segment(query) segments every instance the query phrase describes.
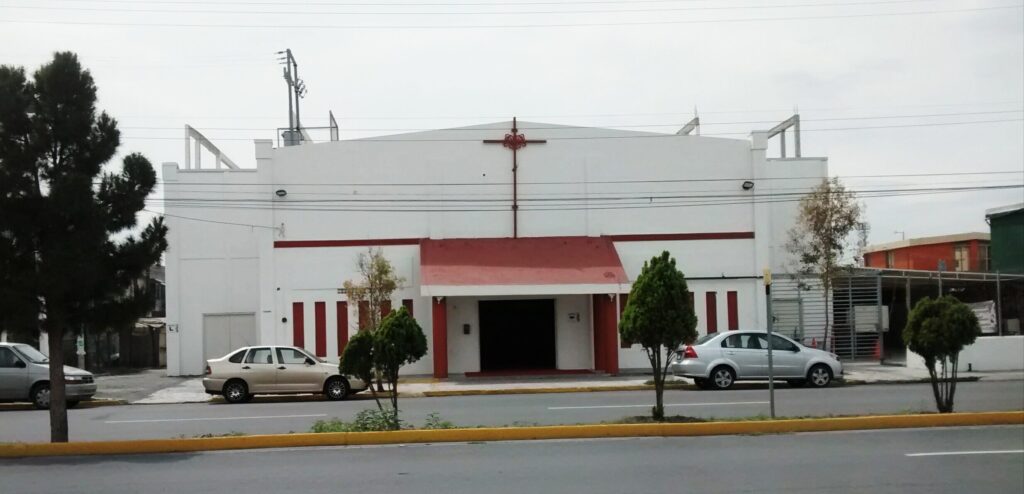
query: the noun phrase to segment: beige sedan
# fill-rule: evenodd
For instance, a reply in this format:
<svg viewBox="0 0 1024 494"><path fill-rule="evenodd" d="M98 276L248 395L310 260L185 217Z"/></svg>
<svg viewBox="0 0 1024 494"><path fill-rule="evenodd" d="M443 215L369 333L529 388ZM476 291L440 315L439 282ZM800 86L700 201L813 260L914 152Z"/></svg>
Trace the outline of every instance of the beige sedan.
<svg viewBox="0 0 1024 494"><path fill-rule="evenodd" d="M367 389L367 384L357 378L339 375L338 365L323 361L301 348L286 346L256 346L241 348L224 357L207 361L203 383L206 393L223 396L230 403L248 402L255 394L324 394L329 400L341 400L349 394Z"/></svg>

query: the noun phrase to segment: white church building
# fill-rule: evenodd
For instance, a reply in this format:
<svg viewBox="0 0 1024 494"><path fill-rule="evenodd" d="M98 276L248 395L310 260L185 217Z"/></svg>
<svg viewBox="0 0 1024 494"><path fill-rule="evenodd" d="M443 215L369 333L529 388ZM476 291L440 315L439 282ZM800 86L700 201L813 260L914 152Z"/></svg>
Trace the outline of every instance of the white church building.
<svg viewBox="0 0 1024 494"><path fill-rule="evenodd" d="M497 375L523 373L600 372L612 374L650 366L640 346L621 345L616 325L632 284L647 259L668 250L688 279L700 333L767 326L766 301L761 277L764 269L783 270L786 259L785 242L796 215L798 191L806 192L827 176L827 158L767 158L768 139L779 131L754 131L745 140L691 135L692 127L670 134L506 121L470 127L275 147L273 140L255 140L256 169L239 169L200 134L192 131L184 165L164 163L165 209L170 248L167 252L167 374L201 375L207 358L221 357L236 347L259 344L295 344L334 362L368 310L390 310L348 300L342 288L345 280L358 279L357 256L378 247L404 280L389 307L408 306L424 331L429 347L426 357L402 370L407 375ZM212 150L216 165L200 167L198 148Z"/></svg>

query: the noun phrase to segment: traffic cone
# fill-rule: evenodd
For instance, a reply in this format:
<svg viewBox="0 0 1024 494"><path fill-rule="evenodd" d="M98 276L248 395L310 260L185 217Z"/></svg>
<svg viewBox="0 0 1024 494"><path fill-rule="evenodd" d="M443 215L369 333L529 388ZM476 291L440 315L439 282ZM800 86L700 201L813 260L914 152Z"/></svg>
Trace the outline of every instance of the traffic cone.
<svg viewBox="0 0 1024 494"><path fill-rule="evenodd" d="M811 348L813 348L817 349L817 346L816 337L812 337Z"/></svg>
<svg viewBox="0 0 1024 494"><path fill-rule="evenodd" d="M873 354L873 358L876 359L881 359L881 353L880 344L879 340L876 340L875 343Z"/></svg>

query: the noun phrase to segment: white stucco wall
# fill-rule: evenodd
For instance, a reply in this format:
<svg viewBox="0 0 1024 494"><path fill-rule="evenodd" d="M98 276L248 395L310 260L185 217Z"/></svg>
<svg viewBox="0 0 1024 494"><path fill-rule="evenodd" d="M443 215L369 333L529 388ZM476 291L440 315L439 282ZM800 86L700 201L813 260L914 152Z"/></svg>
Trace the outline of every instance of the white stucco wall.
<svg viewBox="0 0 1024 494"><path fill-rule="evenodd" d="M178 330L168 334L168 374L202 373L202 314L254 313L261 343L291 343L291 303L304 302L306 348L314 348L314 302L324 301L327 308L328 357L336 353L335 302L345 298L336 291L346 279L354 278L356 257L367 247L274 248L275 241L511 237L511 151L480 141L504 136L510 121L469 128L279 148L264 140L256 143L257 170L183 170L173 164L164 164L170 248L168 252L168 323ZM668 249L692 283L702 333L705 290L718 291L719 330L727 329L727 290L738 290L740 327L763 327L766 321L764 299L757 278L765 266L779 271L784 262L782 249L796 203L764 203L757 196L807 186L828 173L824 158L768 160L762 132L746 140L565 127L520 122L520 128L530 139L548 139L547 144L531 144L519 151L519 236L583 236L735 232L753 232L755 238L618 242L614 243L629 279L635 278L646 259ZM407 282L391 303L414 298L415 315L432 345L430 298L420 296L418 245L384 246L384 252ZM449 306L449 371L462 372L479 370L479 341L461 334L461 318L475 317ZM435 203L427 202L405 207L380 207L380 202L343 202L347 200L431 199L440 197L488 199L502 211L427 211ZM559 368L593 367L591 332L558 334ZM638 350L621 349L620 368L646 367L646 360ZM428 374L433 367L432 349L425 358L403 370L408 374ZM579 204L623 205L610 198L647 196L651 199L624 201L634 207L581 209ZM587 297L559 298L557 306L588 303ZM350 334L358 323L355 304L349 304ZM573 197L552 207L551 197ZM744 180L756 182L751 191L741 189ZM589 329L591 311L577 309L584 317Z"/></svg>
<svg viewBox="0 0 1024 494"><path fill-rule="evenodd" d="M756 279L733 280L726 279L722 280L688 280L688 289L694 293L694 310L697 317L697 327L698 337L708 333L708 323L707 292L716 292L717 332L728 331L728 314L727 291L737 291L737 312L739 329L754 329L759 328L757 309L758 305L758 297L763 297L761 281ZM642 371L650 372L651 368L646 354L640 345L634 345L628 349L619 347L619 369L625 372Z"/></svg>
<svg viewBox="0 0 1024 494"><path fill-rule="evenodd" d="M974 371L982 372L993 371L1019 371L1024 370L1024 335L1014 336L988 336L976 338L975 343L964 348L959 355L958 366L958 372L967 372L969 366ZM924 359L919 355L907 349L907 368L926 369Z"/></svg>

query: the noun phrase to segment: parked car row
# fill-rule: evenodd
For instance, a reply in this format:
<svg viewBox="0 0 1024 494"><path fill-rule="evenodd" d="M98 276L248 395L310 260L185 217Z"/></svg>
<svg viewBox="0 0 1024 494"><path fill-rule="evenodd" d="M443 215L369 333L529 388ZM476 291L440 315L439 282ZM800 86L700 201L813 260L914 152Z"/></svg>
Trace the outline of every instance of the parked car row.
<svg viewBox="0 0 1024 494"><path fill-rule="evenodd" d="M241 403L249 401L255 394L323 394L328 400L340 400L352 393L357 393L368 388L368 384L357 378L339 374L338 364L328 363L299 347L266 345L241 348L222 358L207 360L203 384L207 394L222 395L228 403Z"/></svg>
<svg viewBox="0 0 1024 494"><path fill-rule="evenodd" d="M0 402L23 401L31 401L38 409L48 409L50 404L49 358L30 345L18 343L0 342ZM67 407L75 407L80 401L90 399L98 390L92 373L74 367L64 366Z"/></svg>
<svg viewBox="0 0 1024 494"><path fill-rule="evenodd" d="M843 368L836 354L804 346L782 335L772 334L769 341L767 332L751 331L731 331L720 333L712 333L698 339L694 344L685 346L678 351L670 366L674 375L693 379L701 389L729 389L737 380L768 380L768 345L770 340L772 346L772 365L774 377L786 381L790 386L799 387L809 384L815 387L827 387L836 376L842 375Z"/></svg>
<svg viewBox="0 0 1024 494"><path fill-rule="evenodd" d="M728 389L739 380L763 380L768 378L768 344L772 344L774 376L794 386L826 387L844 371L836 354L804 346L782 335L756 331L731 331L709 334L679 349L671 364L673 375L690 378L702 389ZM240 348L223 357L207 361L203 383L206 393L223 396L228 403L247 403L255 394L322 394L329 400L340 400L351 394L366 390L370 384L352 376L341 375L336 364L326 362L302 348L291 346L264 345ZM48 408L50 403L49 359L30 345L15 343L0 343L0 401L31 401L38 409ZM73 407L81 401L90 399L98 390L93 375L89 372L65 365L67 406Z"/></svg>

